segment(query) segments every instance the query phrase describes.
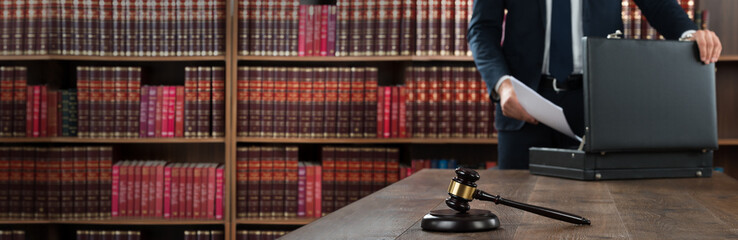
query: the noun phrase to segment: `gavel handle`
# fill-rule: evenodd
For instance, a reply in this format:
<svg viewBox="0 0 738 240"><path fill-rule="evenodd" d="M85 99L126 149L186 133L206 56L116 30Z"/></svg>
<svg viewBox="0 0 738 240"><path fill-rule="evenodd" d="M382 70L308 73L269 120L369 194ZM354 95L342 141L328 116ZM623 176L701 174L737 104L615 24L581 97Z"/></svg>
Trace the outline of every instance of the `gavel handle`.
<svg viewBox="0 0 738 240"><path fill-rule="evenodd" d="M493 202L496 204L500 204L512 207L543 216L567 222L577 224L590 225L590 221L587 219L580 216L556 210L538 206L522 203L502 198L499 195L495 196L480 190L476 190L473 197L480 200Z"/></svg>

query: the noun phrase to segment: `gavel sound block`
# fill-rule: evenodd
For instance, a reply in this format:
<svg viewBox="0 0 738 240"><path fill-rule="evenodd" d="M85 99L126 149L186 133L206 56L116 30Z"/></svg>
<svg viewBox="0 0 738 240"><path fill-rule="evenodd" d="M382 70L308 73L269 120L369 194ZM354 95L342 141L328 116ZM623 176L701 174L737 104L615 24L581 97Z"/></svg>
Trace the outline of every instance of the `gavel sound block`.
<svg viewBox="0 0 738 240"><path fill-rule="evenodd" d="M499 195L495 196L477 189L476 181L480 179L479 175L475 170L464 168L457 168L455 172L457 176L453 178L449 186L448 192L449 196L445 201L446 205L452 209L435 210L426 215L421 222L421 229L429 231L458 232L487 231L498 228L500 224L497 216L486 210L470 209L469 203L474 199L493 202L516 208L543 216L580 225L590 225L590 221L585 218L572 214L552 209L527 204L501 198Z"/></svg>

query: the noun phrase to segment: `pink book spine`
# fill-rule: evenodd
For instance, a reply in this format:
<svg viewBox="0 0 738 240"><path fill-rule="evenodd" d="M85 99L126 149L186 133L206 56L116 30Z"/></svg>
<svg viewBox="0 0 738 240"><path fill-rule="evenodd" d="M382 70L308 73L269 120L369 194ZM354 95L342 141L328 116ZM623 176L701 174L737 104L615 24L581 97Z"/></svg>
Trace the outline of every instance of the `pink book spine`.
<svg viewBox="0 0 738 240"><path fill-rule="evenodd" d="M306 15L305 40L305 52L306 50L305 56L314 56L313 51L313 45L314 35L313 37L314 29L313 31L314 25L314 8L311 4L310 6L306 6Z"/></svg>
<svg viewBox="0 0 738 240"><path fill-rule="evenodd" d="M335 56L336 44L336 26L337 12L337 8L338 7L329 5L329 16L327 26L327 55L330 56Z"/></svg>
<svg viewBox="0 0 738 240"><path fill-rule="evenodd" d="M141 90L140 88L141 94L140 108L139 125L139 137L147 137L148 123L147 125L148 117L148 112L149 96L148 91L149 93L149 87L147 86L141 86Z"/></svg>
<svg viewBox="0 0 738 240"><path fill-rule="evenodd" d="M45 86L40 86L41 93L40 104L40 111L39 116L40 120L39 127L40 134L38 135L41 137L46 137L47 135L47 120L48 106L47 91L47 87Z"/></svg>
<svg viewBox="0 0 738 240"><path fill-rule="evenodd" d="M163 216L166 220L167 219L171 218L171 194L172 190L171 181L171 172L172 170L171 165L167 165L164 169L164 182L163 203Z"/></svg>
<svg viewBox="0 0 738 240"><path fill-rule="evenodd" d="M162 98L160 101L162 102L161 107L161 136L159 137L169 137L169 123L168 119L169 113L169 100L170 96L169 91L170 88L167 86L161 86L162 90Z"/></svg>
<svg viewBox="0 0 738 240"><path fill-rule="evenodd" d="M320 5L321 9L320 22L321 27L320 30L320 56L327 56L328 52L327 46L328 44L328 27L329 5Z"/></svg>
<svg viewBox="0 0 738 240"><path fill-rule="evenodd" d="M119 174L120 178L119 191L119 200L118 200L120 216L128 216L128 205L127 201L128 183L128 170L127 163L121 161L121 166L119 166Z"/></svg>
<svg viewBox="0 0 738 240"><path fill-rule="evenodd" d="M168 137L174 137L175 133L175 121L176 111L175 113L176 107L175 108L176 102L176 87L174 86L170 86L169 89L169 102L168 106L169 110L168 118L169 124Z"/></svg>
<svg viewBox="0 0 738 240"><path fill-rule="evenodd" d="M165 170L164 163L159 163L156 167L156 187L155 196L156 194L155 203L155 217L163 217L164 207L163 208L164 203L165 183Z"/></svg>
<svg viewBox="0 0 738 240"><path fill-rule="evenodd" d="M383 118L383 124L384 122L383 130L384 130L383 134L384 138L390 138L391 136L391 107L392 87L384 87L383 111L382 111L384 115Z"/></svg>
<svg viewBox="0 0 738 240"><path fill-rule="evenodd" d="M406 113L407 109L406 104L406 92L404 87L398 87L399 89L399 113L398 111L399 117L399 136L397 137L404 138L409 137L407 136L406 119Z"/></svg>
<svg viewBox="0 0 738 240"><path fill-rule="evenodd" d="M300 217L305 217L306 215L306 190L305 192L306 186L306 167L303 165L298 167L298 209L297 216Z"/></svg>
<svg viewBox="0 0 738 240"><path fill-rule="evenodd" d="M216 180L215 207L215 219L219 220L223 219L223 212L224 178L224 168L221 166L216 169Z"/></svg>
<svg viewBox="0 0 738 240"><path fill-rule="evenodd" d="M317 217L315 218L321 217L322 213L322 204L321 206L322 200L322 167L320 166L315 166L315 172L314 176L315 188L314 194L315 198L314 205L314 212L313 217Z"/></svg>
<svg viewBox="0 0 738 240"><path fill-rule="evenodd" d="M376 133L378 138L384 138L384 115L383 111L384 107L384 87L377 87L377 133Z"/></svg>
<svg viewBox="0 0 738 240"><path fill-rule="evenodd" d="M308 6L304 5L300 5L299 10L299 15L298 36L298 56L305 56L306 51L305 50L306 44L305 40L306 34L307 10Z"/></svg>
<svg viewBox="0 0 738 240"><path fill-rule="evenodd" d="M112 189L111 198L111 213L112 217L118 217L120 212L119 211L118 198L119 200L119 182L120 178L119 174L120 170L120 166L117 164L112 167L112 186L111 191Z"/></svg>
<svg viewBox="0 0 738 240"><path fill-rule="evenodd" d="M156 133L155 129L156 125L156 104L158 100L157 99L157 89L158 87L153 86L149 86L148 89L149 89L148 96L149 94L148 101L148 115L146 125L147 123L147 137L156 137Z"/></svg>
<svg viewBox="0 0 738 240"><path fill-rule="evenodd" d="M209 219L215 219L215 199L217 195L216 184L217 178L216 174L217 174L216 166L211 166L207 168L208 174L207 185L207 195L205 196L207 199L207 213L206 217Z"/></svg>
<svg viewBox="0 0 738 240"><path fill-rule="evenodd" d="M305 199L305 211L306 209L305 217L314 217L315 207L314 202L315 204L315 166L306 166L306 185L305 190L306 194Z"/></svg>
<svg viewBox="0 0 738 240"><path fill-rule="evenodd" d="M184 110L184 87L182 86L177 86L175 89L175 102L176 100L175 107L175 133L174 137L183 137L184 130L183 126Z"/></svg>

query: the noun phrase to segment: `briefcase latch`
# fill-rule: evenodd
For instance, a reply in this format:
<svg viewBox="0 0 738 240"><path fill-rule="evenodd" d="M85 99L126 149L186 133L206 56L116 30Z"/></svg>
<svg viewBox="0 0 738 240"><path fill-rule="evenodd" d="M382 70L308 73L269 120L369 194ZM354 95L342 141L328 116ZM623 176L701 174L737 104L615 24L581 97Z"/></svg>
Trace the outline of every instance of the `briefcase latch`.
<svg viewBox="0 0 738 240"><path fill-rule="evenodd" d="M607 35L607 39L621 39L622 37L622 32L619 30L614 31L616 32Z"/></svg>

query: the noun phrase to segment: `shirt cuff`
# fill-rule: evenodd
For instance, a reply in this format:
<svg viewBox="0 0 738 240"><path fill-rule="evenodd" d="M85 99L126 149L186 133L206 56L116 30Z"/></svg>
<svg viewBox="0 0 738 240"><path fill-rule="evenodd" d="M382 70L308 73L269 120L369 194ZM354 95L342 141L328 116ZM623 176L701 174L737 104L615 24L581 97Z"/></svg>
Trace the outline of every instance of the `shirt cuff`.
<svg viewBox="0 0 738 240"><path fill-rule="evenodd" d="M503 81L504 80L508 78L517 80L517 79L510 75L503 75L503 76L499 78L493 90L494 90L492 96L495 100L499 100L500 97L498 93L499 92L498 90Z"/></svg>
<svg viewBox="0 0 738 240"><path fill-rule="evenodd" d="M684 32L683 32L680 37L680 39L686 39L688 35L689 36L691 37L687 40L693 40L693 37L692 37L695 32L696 34L696 30L688 30Z"/></svg>

